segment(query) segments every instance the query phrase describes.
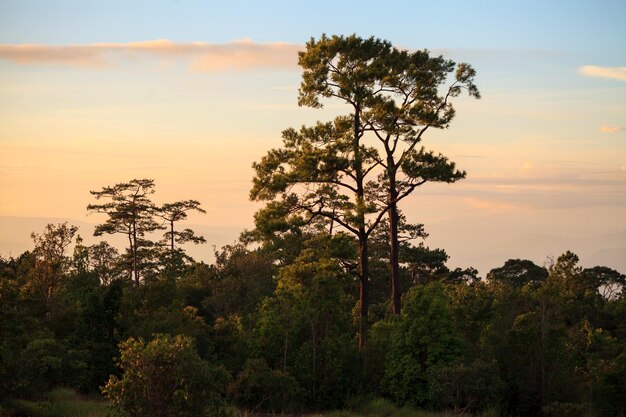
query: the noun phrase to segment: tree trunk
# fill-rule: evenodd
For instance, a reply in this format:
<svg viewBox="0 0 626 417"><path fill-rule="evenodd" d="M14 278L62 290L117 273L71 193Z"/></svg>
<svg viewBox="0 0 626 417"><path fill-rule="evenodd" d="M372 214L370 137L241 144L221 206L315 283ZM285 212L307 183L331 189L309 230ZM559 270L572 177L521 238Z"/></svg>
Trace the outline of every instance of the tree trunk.
<svg viewBox="0 0 626 417"><path fill-rule="evenodd" d="M132 228L130 224L128 228L129 250L131 255L131 261L130 266L128 270L128 277L130 282L132 283L133 277L133 272L134 248L132 236L133 236L132 232Z"/></svg>
<svg viewBox="0 0 626 417"><path fill-rule="evenodd" d="M541 304L541 338L540 342L541 344L540 367L540 380L541 400L541 404L545 405L546 394L545 379L545 360L546 338L546 316L547 310L546 301L542 299Z"/></svg>
<svg viewBox="0 0 626 417"><path fill-rule="evenodd" d="M368 290L369 270L368 259L367 236L365 225L364 200L364 184L362 160L360 145L361 130L360 117L360 105L356 103L354 117L354 138L353 149L354 155L353 166L355 174L356 190L356 200L358 216L359 264L360 288L360 307L359 326L358 345L359 351L363 352L366 345L367 319L368 313Z"/></svg>
<svg viewBox="0 0 626 417"><path fill-rule="evenodd" d="M284 345L283 358L283 372L286 373L287 354L288 350L288 333L286 330L285 335Z"/></svg>
<svg viewBox="0 0 626 417"><path fill-rule="evenodd" d="M363 352L367 343L366 338L368 319L368 295L369 287L368 283L369 277L368 252L367 242L366 238L359 236L359 260L360 274L359 272L360 280L360 307L359 326L358 345L359 351Z"/></svg>
<svg viewBox="0 0 626 417"><path fill-rule="evenodd" d="M317 330L316 326L314 322L311 323L312 341L312 359L313 381L312 391L313 395L313 400L317 402L317 365Z"/></svg>
<svg viewBox="0 0 626 417"><path fill-rule="evenodd" d="M174 251L174 222L173 219L170 223L171 243L171 248L172 254Z"/></svg>
<svg viewBox="0 0 626 417"><path fill-rule="evenodd" d="M391 288L392 310L392 314L399 315L401 311L400 297L401 293L400 286L399 257L399 247L398 228L399 218L397 206L397 193L396 185L395 170L389 169L389 207L388 211L389 217L389 238L390 256L391 278ZM387 165L391 168L394 165L392 160L391 164Z"/></svg>
<svg viewBox="0 0 626 417"><path fill-rule="evenodd" d="M137 244L137 236L136 223L133 223L133 242L132 255L133 259L132 261L135 279L135 285L139 287L139 280L140 282L138 267L137 253L138 249Z"/></svg>

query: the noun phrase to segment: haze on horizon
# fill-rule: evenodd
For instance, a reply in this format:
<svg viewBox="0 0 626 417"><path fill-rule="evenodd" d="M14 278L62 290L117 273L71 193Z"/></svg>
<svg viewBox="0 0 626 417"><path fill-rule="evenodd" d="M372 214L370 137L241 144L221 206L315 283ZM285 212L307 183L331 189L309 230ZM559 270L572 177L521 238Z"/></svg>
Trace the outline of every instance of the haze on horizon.
<svg viewBox="0 0 626 417"><path fill-rule="evenodd" d="M459 1L447 4L399 2L400 11L381 16L379 3L368 1L335 3L322 1L309 8L295 2L235 2L223 3L184 1L45 2L8 0L0 3L0 190L1 242L24 242L23 229L10 227L11 217L67 218L94 224L103 218L87 215L85 207L93 200L88 191L134 178L153 178L157 186L157 203L192 198L201 201L208 214L191 217L189 224L229 227L230 232L251 227L257 206L247 200L253 173L250 164L281 143L281 130L326 119L347 109L333 104L320 111L296 106L300 74L296 54L308 39L326 33L381 37L402 48L429 50L474 66L483 98L478 101L461 98L454 103L458 114L448 130L427 133L424 145L451 158L469 177L454 185L425 185L400 206L410 221L424 223L430 235L426 245L447 249L453 266L478 266L482 276L509 258L528 258L540 264L544 259L578 247L584 267L600 262L626 272L626 31L622 21L626 7L621 1L527 2L513 5L489 0L476 7Z"/></svg>

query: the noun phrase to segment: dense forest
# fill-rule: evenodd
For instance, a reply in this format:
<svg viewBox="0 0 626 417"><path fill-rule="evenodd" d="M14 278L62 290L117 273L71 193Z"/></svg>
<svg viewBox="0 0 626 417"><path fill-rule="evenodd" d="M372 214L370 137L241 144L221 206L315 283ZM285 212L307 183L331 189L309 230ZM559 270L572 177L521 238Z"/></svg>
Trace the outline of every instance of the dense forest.
<svg viewBox="0 0 626 417"><path fill-rule="evenodd" d="M119 234L127 239L127 247L120 251L105 241L86 247L76 227L62 222L33 233L33 250L0 262L0 412L21 416L17 400L38 399L54 388L65 387L87 394L103 394L121 416L194 416L232 412L233 407L244 413L303 413L348 408L359 402L383 397L395 405L476 415L531 416L623 416L626 409L626 276L605 266L582 268L576 255L568 251L541 266L525 259L510 259L481 278L473 267L449 269L445 249L427 247L427 226L409 223L399 205L427 182L453 183L466 177L447 157L423 148L426 131L448 127L455 114L451 100L463 93L479 98L472 67L421 51L404 51L376 38L324 37L311 40L298 59L303 71L299 104L319 108L327 99L344 104L351 110L329 122L283 131L283 146L269 151L256 164L250 198L265 205L255 214L255 228L243 232L237 242L215 250L215 263L196 262L184 252L185 245L207 243L183 224L190 212L205 212L196 199L156 205L154 180L136 179L91 191L93 202L86 208L102 221L95 229L96 236Z"/></svg>

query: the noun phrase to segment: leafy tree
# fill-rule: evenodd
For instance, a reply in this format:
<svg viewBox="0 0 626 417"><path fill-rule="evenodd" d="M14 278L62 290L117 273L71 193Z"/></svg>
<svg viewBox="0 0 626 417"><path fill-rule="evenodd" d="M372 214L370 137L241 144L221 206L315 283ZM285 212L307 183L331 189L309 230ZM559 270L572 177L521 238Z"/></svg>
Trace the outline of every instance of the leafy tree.
<svg viewBox="0 0 626 417"><path fill-rule="evenodd" d="M431 249L422 244L415 246L409 246L404 249L406 262L407 262L410 275L409 282L412 285L423 284L431 282L439 278L445 277L449 270L445 265L449 257L444 249Z"/></svg>
<svg viewBox="0 0 626 417"><path fill-rule="evenodd" d="M168 230L165 234L164 239L169 242L170 250L174 252L176 242L180 245L185 243L192 242L197 244L202 243L207 243L203 236L196 236L192 230L187 228L182 231L175 231L175 223L186 219L188 211L196 211L202 213L207 213L204 209L200 207L200 202L193 200L184 200L176 202L163 204L157 212L157 216L161 217L168 225Z"/></svg>
<svg viewBox="0 0 626 417"><path fill-rule="evenodd" d="M486 344L486 336L494 325L494 294L484 282L479 281L470 285L450 285L447 292L457 327L464 340L466 345L465 358L469 360L481 359L490 362L495 358L487 353L489 350Z"/></svg>
<svg viewBox="0 0 626 417"><path fill-rule="evenodd" d="M87 272L89 269L89 248L83 245L83 240L81 236L77 234L76 238L71 265L74 273L81 274Z"/></svg>
<svg viewBox="0 0 626 417"><path fill-rule="evenodd" d="M89 191L98 200L104 199L108 202L100 204L88 204L87 211L107 214L108 218L105 222L97 226L94 232L95 237L105 234L125 234L128 239L128 252L130 256L129 279L134 279L135 286L140 284L141 260L147 256L144 249L148 242L143 237L148 233L156 230L162 227L154 220L154 215L157 209L150 197L155 191L154 179L134 179L125 183L119 183L113 186L105 186L99 191Z"/></svg>
<svg viewBox="0 0 626 417"><path fill-rule="evenodd" d="M112 246L105 241L102 241L88 247L89 269L99 277L100 281L103 285L108 285L119 275L119 254L116 248Z"/></svg>
<svg viewBox="0 0 626 417"><path fill-rule="evenodd" d="M442 57L433 57L425 50L412 52L396 49L388 42L373 38L363 39L354 35L347 37L322 35L321 39L308 41L306 51L300 53L299 64L304 68L303 81L300 89L299 104L313 107L322 107L321 97L337 98L351 107L352 113L347 118L353 127L353 160L357 200L363 200L366 194L362 182L368 170L362 167L360 144L366 133L373 134L385 150L370 155L383 169L379 182L375 187L386 195L382 200L380 210L389 212L389 226L393 313L400 313L399 270L399 220L398 202L413 192L415 188L429 181L454 182L464 177L465 173L457 170L445 157L417 148L428 128L446 128L455 114L449 98L458 96L464 88L474 97L479 98L480 94L473 82L475 72L468 64L459 64L456 68L455 80L442 95L439 90L455 67L455 63Z"/></svg>
<svg viewBox="0 0 626 417"><path fill-rule="evenodd" d="M31 235L35 245L33 252L35 259L35 267L32 272L31 282L30 285L32 289L42 292L44 297L47 308L49 308L50 300L62 287L64 278L66 278L71 263L70 259L66 256L66 250L71 243L78 228L65 222L57 225L48 224L42 234L37 234L33 232Z"/></svg>
<svg viewBox="0 0 626 417"><path fill-rule="evenodd" d="M579 261L579 257L570 251L567 251L558 257L555 263L549 266L549 280L556 285L560 286L564 294L571 296L585 292L586 286L581 276L582 268L578 265Z"/></svg>
<svg viewBox="0 0 626 417"><path fill-rule="evenodd" d="M464 344L457 331L444 285L438 281L430 284L411 288L404 296L404 308L399 320L395 325L391 335L391 342L387 355L387 364L383 383L386 387L389 396L399 403L409 403L419 406L428 405L430 401L428 374L435 368L446 365L462 356Z"/></svg>
<svg viewBox="0 0 626 417"><path fill-rule="evenodd" d="M123 372L120 378L112 375L103 390L106 395L123 416L150 416L159 417L190 416L188 417L211 415L222 405L222 397L227 377L224 370L218 366L213 366L201 359L197 354L190 338L182 336L173 337L164 335L156 335L152 341L146 343L143 339L130 338L120 345L121 355L119 365Z"/></svg>
<svg viewBox="0 0 626 417"><path fill-rule="evenodd" d="M32 328L30 324L36 321L30 311L24 308L21 294L22 288L18 273L19 267L19 259L31 259L30 253L27 252L17 259L13 258L6 259L0 256L0 405L11 395L14 395L19 387L19 378L16 377L24 365L21 360L21 351L29 338Z"/></svg>
<svg viewBox="0 0 626 417"><path fill-rule="evenodd" d="M297 262L281 271L279 283L279 292L290 292L292 296L286 299L293 303L286 314L293 314L300 319L296 323L291 342L291 372L296 377L305 391L308 402L317 407L340 407L346 397L353 390L356 373L355 369L357 356L350 330L352 323L351 311L355 301L345 291L348 278L336 261L326 258L318 259L315 254L310 252L304 254Z"/></svg>
<svg viewBox="0 0 626 417"><path fill-rule="evenodd" d="M281 227L285 224L307 224L322 218L328 221L329 226L338 224L358 239L358 269L360 285L360 318L359 345L363 347L367 320L369 272L368 238L385 213L380 213L368 222L365 215L375 213L376 207L370 202L366 202L364 177L375 166L375 162L366 155L372 152L359 145L361 133L355 143L348 119L340 118L333 123L320 124L312 128L303 128L299 131L289 129L283 132L283 148L271 150L260 162L255 164L256 174L251 195L252 200L271 201L262 212L280 213L289 217L287 221L274 223ZM256 217L265 219L270 217L262 214Z"/></svg>
<svg viewBox="0 0 626 417"><path fill-rule="evenodd" d="M445 280L452 283L464 283L470 285L474 285L480 283L481 279L478 274L479 274L478 270L472 267L462 268L458 267L453 270L449 272Z"/></svg>
<svg viewBox="0 0 626 417"><path fill-rule="evenodd" d="M385 314L392 312L392 305L391 301L393 290L389 285L391 273L389 229L389 220L384 218L370 236L370 251L371 277L370 294L369 298L373 308L369 310L375 314L376 309L385 308ZM408 224L404 215L400 214L399 227L400 261L402 267L401 271L403 280L398 284L398 292L401 288L405 289L412 285L410 281L414 264L412 256L414 249L412 241L419 239L426 239L428 236L422 224ZM375 321L377 316L373 316L370 321Z"/></svg>
<svg viewBox="0 0 626 417"><path fill-rule="evenodd" d="M581 273L582 275L582 279L590 290L594 290L604 298L610 300L616 299L622 296L624 288L626 285L626 275L608 267L598 266L594 266L596 267L583 269Z"/></svg>
<svg viewBox="0 0 626 417"><path fill-rule="evenodd" d="M596 322L600 308L604 301L599 292L599 287L601 283L593 281L588 274L583 275L583 269L579 264L579 260L578 256L570 251L566 251L565 253L559 256L554 264L549 267L549 274L546 287L553 287L553 291L559 293L561 311L566 319L565 325L569 326L573 326L586 320Z"/></svg>
<svg viewBox="0 0 626 417"><path fill-rule="evenodd" d="M279 272L277 288L273 296L265 299L257 314L255 336L259 354L266 358L269 365L294 376L302 390L300 403L318 408L338 407L353 390L356 384L358 355L348 330L352 327L352 311L354 300L352 293L353 281L341 265L340 259L348 253L353 256L353 245L346 245L345 234L339 233L331 237L324 232L310 237L304 244L304 248L293 264L284 266Z"/></svg>
<svg viewBox="0 0 626 417"><path fill-rule="evenodd" d="M17 376L23 384L22 392L31 395L39 395L57 386L71 386L76 384L78 377L85 366L77 352L69 346L62 342L50 337L36 338L29 343L21 353L21 364L20 371Z"/></svg>
<svg viewBox="0 0 626 417"><path fill-rule="evenodd" d="M263 298L272 294L276 286L275 276L277 271L270 259L265 258L260 250L249 250L244 244L225 245L221 251L215 251L216 261L212 269L212 280L210 284L211 293L207 300L213 314L217 316L226 317L234 315L246 319L255 312Z"/></svg>
<svg viewBox="0 0 626 417"><path fill-rule="evenodd" d="M360 316L359 345L363 346L367 324L369 267L368 239L385 214L389 212L393 310L397 314L400 310L398 215L397 203L426 181L454 182L465 175L444 157L415 147L429 127L446 127L455 114L448 98L456 96L465 88L478 98L478 91L473 83L474 71L466 64L459 65L455 81L444 96L439 96L437 90L455 66L453 62L430 57L427 51L411 53L393 48L390 43L373 38L363 39L356 36L330 38L323 35L319 40L311 39L305 51L300 53L299 63L304 69L298 104L313 107L322 107L321 97L333 97L347 104L353 112L348 115L337 117L333 123L319 124L312 128L303 128L298 132L292 129L283 132L284 148L271 151L255 166L257 173L251 197L257 200L273 200L280 194L281 202L295 211L305 211L309 217L322 216L343 227L357 238L359 251L360 299ZM375 148L365 146L366 135L373 134L384 146L386 153L381 156ZM382 171L377 184L366 179L377 170ZM302 185L300 194L293 192L296 184ZM406 148L397 145L406 143Z"/></svg>
<svg viewBox="0 0 626 417"><path fill-rule="evenodd" d="M522 286L531 283L539 283L545 280L548 276L548 270L535 264L531 260L508 259L502 267L492 269L487 275L487 279L491 282L501 282L515 286Z"/></svg>
<svg viewBox="0 0 626 417"><path fill-rule="evenodd" d="M119 316L121 309L123 294L123 287L127 282L120 280L114 280L107 286L96 287L82 297L80 301L80 308L77 314L77 326L73 341L84 353L85 368L80 374L79 380L80 390L88 392L94 392L107 380L109 375L115 372L114 358L118 355L118 345L121 333Z"/></svg>
<svg viewBox="0 0 626 417"><path fill-rule="evenodd" d="M370 328L368 334L368 344L366 348L366 354L368 359L364 365L363 370L363 382L366 392L372 394L377 397L381 397L386 394L385 389L384 379L387 369L387 357L396 325L401 316L390 316L386 318L376 321Z"/></svg>

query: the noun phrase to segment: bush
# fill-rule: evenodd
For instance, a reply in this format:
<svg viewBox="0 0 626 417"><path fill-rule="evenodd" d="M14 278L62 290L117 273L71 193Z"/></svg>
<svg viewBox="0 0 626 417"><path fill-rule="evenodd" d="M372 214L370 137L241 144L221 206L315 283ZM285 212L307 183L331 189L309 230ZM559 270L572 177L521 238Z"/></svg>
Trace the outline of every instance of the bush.
<svg viewBox="0 0 626 417"><path fill-rule="evenodd" d="M435 368L429 374L430 390L433 400L433 404L441 408L473 413L483 410L490 406L495 406L501 397L504 385L498 376L498 371L495 363L489 363L479 360L470 364L456 363Z"/></svg>
<svg viewBox="0 0 626 417"><path fill-rule="evenodd" d="M181 336L156 335L154 339L147 343L142 339L131 338L120 344L121 357L119 365L123 372L121 379L111 376L103 391L122 416L181 417L192 417L206 415L221 409L225 384L227 380L227 373L222 367L212 366L199 357L189 337Z"/></svg>
<svg viewBox="0 0 626 417"><path fill-rule="evenodd" d="M63 343L52 338L42 338L31 341L21 354L21 361L22 365L18 377L21 384L21 393L27 396L38 395L51 389L56 386L72 386L76 381L77 376L84 369L85 365L77 351L69 348Z"/></svg>
<svg viewBox="0 0 626 417"><path fill-rule="evenodd" d="M259 410L271 411L273 413L277 411L284 411L292 407L298 391L298 386L296 380L291 376L278 370L273 370L269 367L264 359L250 359L246 363L244 368L230 386L229 389L233 399L241 406L248 410L254 411Z"/></svg>

